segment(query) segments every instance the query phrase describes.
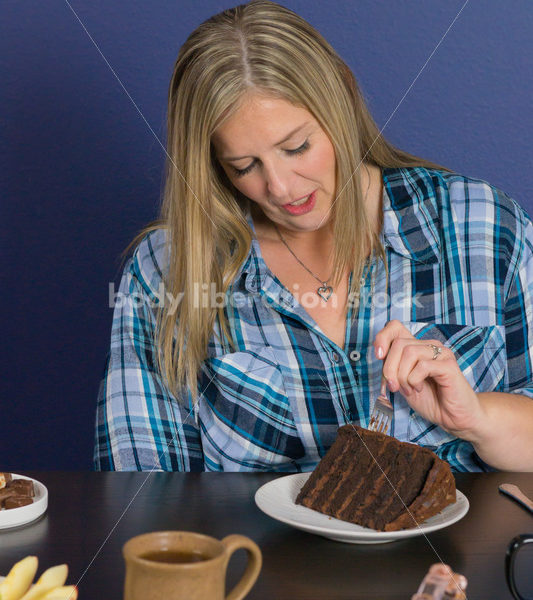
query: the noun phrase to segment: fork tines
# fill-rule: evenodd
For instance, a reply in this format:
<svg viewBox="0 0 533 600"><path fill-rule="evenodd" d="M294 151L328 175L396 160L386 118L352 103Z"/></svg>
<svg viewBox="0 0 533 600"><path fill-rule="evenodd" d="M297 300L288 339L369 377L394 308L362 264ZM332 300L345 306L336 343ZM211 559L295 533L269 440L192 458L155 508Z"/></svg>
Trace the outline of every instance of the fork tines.
<svg viewBox="0 0 533 600"><path fill-rule="evenodd" d="M393 414L393 408L386 396L380 395L377 399L369 423L369 430L387 434L390 426Z"/></svg>

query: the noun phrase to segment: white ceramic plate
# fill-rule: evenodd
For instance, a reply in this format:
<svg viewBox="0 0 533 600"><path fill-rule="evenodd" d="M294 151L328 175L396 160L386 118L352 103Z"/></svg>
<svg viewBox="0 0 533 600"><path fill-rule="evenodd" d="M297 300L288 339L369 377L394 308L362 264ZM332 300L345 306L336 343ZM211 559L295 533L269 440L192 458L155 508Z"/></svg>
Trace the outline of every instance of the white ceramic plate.
<svg viewBox="0 0 533 600"><path fill-rule="evenodd" d="M438 514L430 518L418 527L392 532L383 532L370 529L333 518L303 506L295 504L295 500L301 488L312 473L299 473L273 480L262 486L255 494L255 502L262 511L273 518L299 529L345 543L370 544L383 543L426 534L448 526L456 522L467 514L469 507L469 503L465 495L457 490L455 503L448 506Z"/></svg>
<svg viewBox="0 0 533 600"><path fill-rule="evenodd" d="M33 481L35 494L34 501L32 504L18 508L10 509L0 509L0 530L15 527L29 523L37 519L47 510L48 502L48 490L43 484L36 480L25 476L12 473L14 479L30 479Z"/></svg>

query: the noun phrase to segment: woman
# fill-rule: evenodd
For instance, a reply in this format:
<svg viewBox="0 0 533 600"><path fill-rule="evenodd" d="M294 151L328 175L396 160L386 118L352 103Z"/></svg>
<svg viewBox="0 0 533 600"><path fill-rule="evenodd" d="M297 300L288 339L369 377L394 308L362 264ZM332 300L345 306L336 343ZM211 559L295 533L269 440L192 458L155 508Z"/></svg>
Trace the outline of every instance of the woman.
<svg viewBox="0 0 533 600"><path fill-rule="evenodd" d="M533 470L533 390L532 359L533 227L528 217L514 201L485 182L466 178L397 149L383 139L369 113L350 70L318 32L293 12L272 2L261 0L220 13L198 27L180 50L169 90L167 178L162 216L135 240L136 250L126 265L115 309L110 355L98 402L95 464L98 469L233 470L311 471L330 446L340 425L351 422L367 426L384 375L395 412L391 432L398 439L428 446L458 470Z"/></svg>

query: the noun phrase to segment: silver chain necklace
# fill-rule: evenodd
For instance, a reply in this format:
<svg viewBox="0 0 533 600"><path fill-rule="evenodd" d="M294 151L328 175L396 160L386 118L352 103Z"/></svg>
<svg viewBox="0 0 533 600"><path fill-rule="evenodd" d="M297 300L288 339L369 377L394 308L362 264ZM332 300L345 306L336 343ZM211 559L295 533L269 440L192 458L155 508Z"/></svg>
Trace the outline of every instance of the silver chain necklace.
<svg viewBox="0 0 533 600"><path fill-rule="evenodd" d="M325 281L321 279L304 264L292 250L286 241L275 223L274 222L274 227L281 241L301 266L318 281L321 285L317 288L316 292L319 297L326 302L327 302L333 293L333 287L328 283L331 278L331 274ZM368 168L364 164L368 177L368 185L363 201L366 202L367 197L370 187L371 180Z"/></svg>

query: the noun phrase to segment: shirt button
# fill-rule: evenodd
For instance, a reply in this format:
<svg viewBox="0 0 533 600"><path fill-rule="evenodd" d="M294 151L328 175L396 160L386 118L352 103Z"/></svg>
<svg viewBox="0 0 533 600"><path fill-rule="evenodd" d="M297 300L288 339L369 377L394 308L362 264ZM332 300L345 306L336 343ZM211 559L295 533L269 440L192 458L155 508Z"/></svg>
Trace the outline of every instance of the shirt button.
<svg viewBox="0 0 533 600"><path fill-rule="evenodd" d="M354 362L360 361L361 355L359 351L354 350L350 352L350 360L352 360Z"/></svg>
<svg viewBox="0 0 533 600"><path fill-rule="evenodd" d="M293 303L293 301L292 297L284 295L283 294L280 298L281 302L282 302L287 306L288 306L292 307Z"/></svg>
<svg viewBox="0 0 533 600"><path fill-rule="evenodd" d="M333 352L332 355L332 359L335 363L339 362L340 358L339 354L337 352Z"/></svg>

